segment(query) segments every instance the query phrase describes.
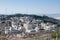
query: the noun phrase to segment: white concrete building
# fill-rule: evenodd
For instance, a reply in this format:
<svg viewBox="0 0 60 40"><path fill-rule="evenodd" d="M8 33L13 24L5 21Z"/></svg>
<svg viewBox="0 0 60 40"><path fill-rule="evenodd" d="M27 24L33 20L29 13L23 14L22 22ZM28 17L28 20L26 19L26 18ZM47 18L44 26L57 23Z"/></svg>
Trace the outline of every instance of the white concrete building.
<svg viewBox="0 0 60 40"><path fill-rule="evenodd" d="M55 29L56 25L49 23L41 23L41 28L42 26L44 30L51 30Z"/></svg>
<svg viewBox="0 0 60 40"><path fill-rule="evenodd" d="M7 34L12 31L12 27L8 26L10 27L5 27L5 34Z"/></svg>
<svg viewBox="0 0 60 40"><path fill-rule="evenodd" d="M32 24L24 24L24 26L26 30L27 33L36 32L38 32L39 29L38 26L35 25L35 26Z"/></svg>

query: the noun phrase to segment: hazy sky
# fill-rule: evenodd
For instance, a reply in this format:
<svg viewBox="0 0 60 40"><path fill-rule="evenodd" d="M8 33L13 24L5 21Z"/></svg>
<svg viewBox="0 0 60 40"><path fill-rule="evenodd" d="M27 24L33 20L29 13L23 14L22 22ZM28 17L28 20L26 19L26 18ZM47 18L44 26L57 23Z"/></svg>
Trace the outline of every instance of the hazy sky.
<svg viewBox="0 0 60 40"><path fill-rule="evenodd" d="M0 14L7 14L5 13L10 14L18 13L22 13L25 14L23 13L30 14L43 14L41 13L45 14L49 14L60 13L60 0L0 0Z"/></svg>

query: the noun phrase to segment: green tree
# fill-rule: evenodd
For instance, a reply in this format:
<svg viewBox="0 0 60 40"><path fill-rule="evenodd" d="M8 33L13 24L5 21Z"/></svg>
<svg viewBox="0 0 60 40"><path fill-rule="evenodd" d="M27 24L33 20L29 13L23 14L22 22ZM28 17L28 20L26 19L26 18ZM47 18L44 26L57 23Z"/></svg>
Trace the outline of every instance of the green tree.
<svg viewBox="0 0 60 40"><path fill-rule="evenodd" d="M60 39L60 32L57 28L51 35L52 38L56 38L56 40L58 40L59 37Z"/></svg>

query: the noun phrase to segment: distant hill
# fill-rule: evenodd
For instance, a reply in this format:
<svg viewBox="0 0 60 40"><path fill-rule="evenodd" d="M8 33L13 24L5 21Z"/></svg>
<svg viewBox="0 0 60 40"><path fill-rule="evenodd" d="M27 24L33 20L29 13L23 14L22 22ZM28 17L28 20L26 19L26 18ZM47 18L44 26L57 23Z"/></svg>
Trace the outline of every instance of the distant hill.
<svg viewBox="0 0 60 40"><path fill-rule="evenodd" d="M53 17L56 19L60 20L60 16L55 16L57 17Z"/></svg>
<svg viewBox="0 0 60 40"><path fill-rule="evenodd" d="M60 16L60 13L57 13L53 14L46 14L47 16L54 17Z"/></svg>

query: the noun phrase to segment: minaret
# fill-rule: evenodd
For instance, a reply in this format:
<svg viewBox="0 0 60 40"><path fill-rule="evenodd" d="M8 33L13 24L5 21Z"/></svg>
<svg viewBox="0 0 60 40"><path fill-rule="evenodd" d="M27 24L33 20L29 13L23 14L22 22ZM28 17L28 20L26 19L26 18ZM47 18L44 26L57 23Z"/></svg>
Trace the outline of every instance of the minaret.
<svg viewBox="0 0 60 40"><path fill-rule="evenodd" d="M5 14L7 14L7 8L5 8Z"/></svg>

